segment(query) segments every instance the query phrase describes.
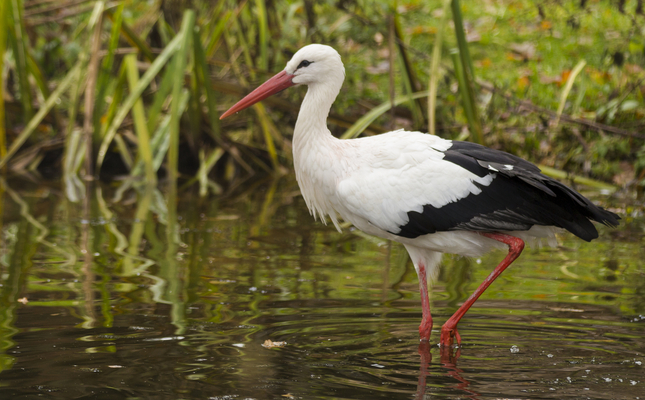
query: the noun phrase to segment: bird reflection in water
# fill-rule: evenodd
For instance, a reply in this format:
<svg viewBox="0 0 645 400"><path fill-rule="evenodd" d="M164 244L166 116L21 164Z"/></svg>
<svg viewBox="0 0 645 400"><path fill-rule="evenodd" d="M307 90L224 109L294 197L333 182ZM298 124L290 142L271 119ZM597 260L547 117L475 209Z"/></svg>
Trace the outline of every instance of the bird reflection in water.
<svg viewBox="0 0 645 400"><path fill-rule="evenodd" d="M461 349L458 344L455 349L441 345L440 356L440 362L442 366L447 372L445 375L454 379L460 382L454 388L464 392L467 398L477 399L481 394L468 389L470 382L461 376L463 371L457 367L457 361L460 356ZM418 348L418 353L420 357L420 364L419 373L416 396L417 400L421 400L425 398L427 386L427 379L430 375L430 367L432 363L432 355L429 342L425 341L421 341Z"/></svg>

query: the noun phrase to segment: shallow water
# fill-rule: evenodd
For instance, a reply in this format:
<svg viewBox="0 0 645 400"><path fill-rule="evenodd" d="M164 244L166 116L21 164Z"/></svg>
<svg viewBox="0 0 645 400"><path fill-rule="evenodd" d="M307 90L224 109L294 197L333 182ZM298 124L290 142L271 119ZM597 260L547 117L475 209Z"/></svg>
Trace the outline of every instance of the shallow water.
<svg viewBox="0 0 645 400"><path fill-rule="evenodd" d="M15 182L2 185L2 236L0 262L0 398L129 399L368 399L469 398L486 399L645 398L645 276L642 217L627 217L618 230L601 228L601 238L589 244L563 234L560 248L529 249L493 284L459 324L463 348L444 352L436 346L441 325L505 255L496 251L477 261L446 256L439 279L430 292L435 326L429 347L420 346L417 330L421 314L416 274L401 246L365 236L348 228L342 234L311 219L291 178L257 184L235 196L200 199L196 192L182 192L176 212L166 209L163 193L129 190L120 195L115 187L91 188L90 204L68 202L62 187L44 187Z"/></svg>

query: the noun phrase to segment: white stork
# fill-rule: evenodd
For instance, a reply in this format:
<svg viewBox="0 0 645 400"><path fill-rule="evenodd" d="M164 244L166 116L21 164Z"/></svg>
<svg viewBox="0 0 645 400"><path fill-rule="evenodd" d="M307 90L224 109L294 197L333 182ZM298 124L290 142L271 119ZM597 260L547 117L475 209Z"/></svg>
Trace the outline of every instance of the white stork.
<svg viewBox="0 0 645 400"><path fill-rule="evenodd" d="M419 329L421 341L428 341L432 330L432 321L427 290L427 281L436 277L443 252L472 257L479 256L492 249L508 246L510 252L481 285L442 327L440 341L441 346L452 346L454 338L461 343L456 324L484 291L520 254L527 239L545 239L551 243L555 242L555 232L564 228L585 241L597 238L598 234L591 220L610 226L616 226L620 218L615 214L597 206L580 194L561 183L542 174L538 167L516 156L473 143L447 140L428 134L399 130L375 136L346 140L336 139L327 128L326 119L344 80L344 67L338 52L326 45L312 44L300 49L280 72L241 100L222 115L222 119L291 86L307 85L308 89L301 106L293 136L293 156L296 175L302 194L311 214L325 222L328 216L339 231L338 217L348 221L366 233L402 243L408 251L418 274L423 316Z"/></svg>

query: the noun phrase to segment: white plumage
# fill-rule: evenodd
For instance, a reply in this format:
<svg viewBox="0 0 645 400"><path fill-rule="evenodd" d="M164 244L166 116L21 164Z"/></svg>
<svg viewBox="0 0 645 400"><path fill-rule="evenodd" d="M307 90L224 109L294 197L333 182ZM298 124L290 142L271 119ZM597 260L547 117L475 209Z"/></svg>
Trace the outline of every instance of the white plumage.
<svg viewBox="0 0 645 400"><path fill-rule="evenodd" d="M299 50L287 64L286 68L228 110L222 119L288 87L303 84L308 86L295 127L293 139L293 157L297 180L306 203L314 218L330 219L339 231L339 217L369 234L404 243L419 277L424 319L419 329L422 340L428 340L432 326L427 293L427 278L436 276L442 253L452 253L467 256L478 256L493 248L509 246L509 253L491 275L442 328L441 345L451 345L455 337L460 340L456 326L462 316L488 286L520 253L526 240L545 238L553 243L556 230L566 229L588 241L598 236L590 219L609 225L617 225L619 217L594 205L578 193L542 174L533 164L506 153L465 142L457 142L418 132L395 131L380 135L349 140L340 140L332 136L326 125L326 119L344 81L344 68L338 53L329 46L313 44Z"/></svg>

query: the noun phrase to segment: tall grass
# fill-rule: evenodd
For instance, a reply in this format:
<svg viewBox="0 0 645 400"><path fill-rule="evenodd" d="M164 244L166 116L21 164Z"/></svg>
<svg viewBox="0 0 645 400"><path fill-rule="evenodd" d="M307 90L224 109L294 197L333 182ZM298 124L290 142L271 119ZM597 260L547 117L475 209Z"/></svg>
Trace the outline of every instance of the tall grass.
<svg viewBox="0 0 645 400"><path fill-rule="evenodd" d="M268 71L270 54L269 11L262 1L237 3L220 1L214 11L222 17L214 26L204 21L199 26L193 22L175 34L161 15L153 27L162 39L164 46L161 51L153 50L146 38L124 20L124 5L97 1L88 17L77 16L78 37L87 37L80 50L76 65L68 70L33 116L30 79L34 78L36 68L29 69L27 61L32 50L25 34L22 13L23 5L20 0L3 3L2 23L10 27L12 50L19 91L16 95L22 102L23 116L28 119L25 129L12 142L8 151L0 150L0 166L6 165L21 147L28 143L44 120L57 106L68 115L67 125L63 132L66 139L63 166L64 176L70 198L77 200L83 195L78 183L79 161L85 159L84 175L91 176L102 172L107 155L117 156L133 178L143 172L147 183L154 183L163 159L167 158L165 169L173 182L179 177L179 146L183 135L195 154L203 154L203 144L216 150L204 159L208 167L199 169L199 176L203 186L219 190L217 185L206 177L223 154L228 154L246 171L253 170L243 156L266 168L266 164L253 148L223 136L218 116L222 84L213 79L214 56L223 43L230 48L243 44L240 51L232 50L228 63L218 65L221 69L238 71L238 79L245 83L246 70L254 77L257 70ZM289 148L260 104L257 109L263 132L263 147L268 148L267 158L275 170L280 170L279 158L286 156L280 149ZM254 25L256 16L260 17L258 41L243 28ZM187 23L195 19L193 11L186 10ZM232 20L238 29L232 34L229 30ZM82 113L82 131L75 128ZM186 120L191 126L190 131L181 128ZM130 120L133 124L135 136L129 133ZM245 89L238 86L233 88L238 93ZM245 53L244 63L237 56ZM208 138L199 136L204 129ZM132 47L121 47L125 41ZM5 136L1 131L0 146ZM0 110L4 128L5 119Z"/></svg>
<svg viewBox="0 0 645 400"><path fill-rule="evenodd" d="M388 47L389 73L374 79L382 84L380 94L371 99L370 110L329 116L342 138L354 137L365 131L378 132L390 109L390 123L404 116L413 128L450 137L457 135L437 129L439 113L447 116L446 108L458 109L452 126L467 126L472 140L483 144L485 117L464 27L464 17L458 0L443 0L432 6L443 12L434 33L432 55L415 50L416 39L399 7L367 1L362 9L331 9L329 4L307 8L307 14L294 5L251 1L222 0L214 3L194 0L195 10L183 10L183 24L177 31L166 21L178 21L177 16L167 16L160 12L141 12L139 3L95 1L91 9L80 7L64 17L71 28L64 50L53 51L34 38L65 29L56 15L34 2L27 3L30 9L26 18L23 0L8 0L0 3L0 66L4 81L0 89L0 166L23 168L11 162L19 151L36 148L45 136L60 138L64 151L59 165L69 198L78 202L84 195L80 177L110 176L116 169L129 176L123 185L154 184L162 170L172 183L183 177L200 185L200 194L221 193L223 187L215 180L245 179L256 171L282 172L290 156L287 123L279 127L267 106L293 117L298 106L274 97L254 107L254 113L220 122L217 116L231 103L285 64L290 52L311 41L312 36L326 43L335 44L348 62L348 82L353 85L365 78L364 68L370 65L369 55L374 44L356 34L363 31L386 38L383 47ZM561 93L557 115L562 115L575 78L585 70L579 66ZM344 92L347 104L368 104L360 98L366 91L356 93ZM460 103L451 102L449 88L456 83ZM11 106L20 112L8 116L5 110L5 98L12 98ZM23 125L8 141L5 127L17 127L21 120ZM58 57L55 69L46 63L47 57ZM455 30L450 32L446 23L450 11ZM320 8L335 15L313 15ZM390 17L383 19L378 10L386 11ZM578 106L584 101L578 94Z"/></svg>

